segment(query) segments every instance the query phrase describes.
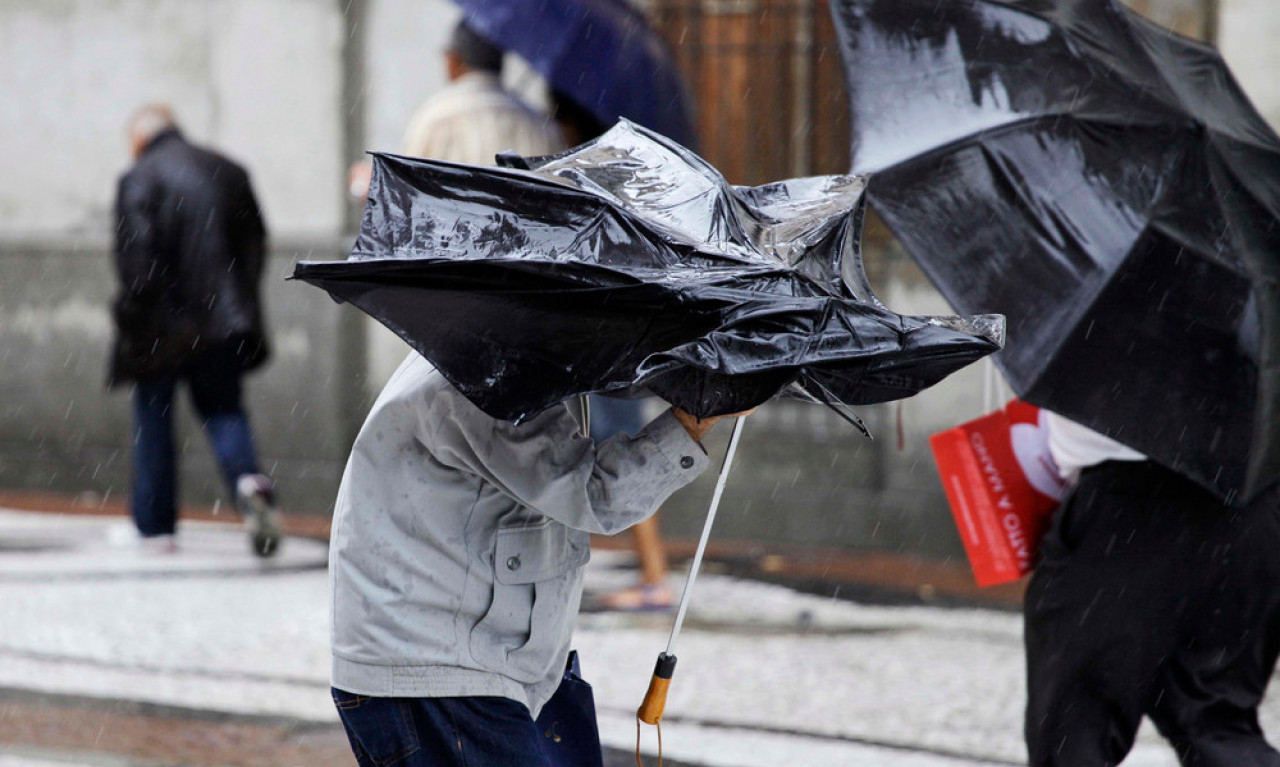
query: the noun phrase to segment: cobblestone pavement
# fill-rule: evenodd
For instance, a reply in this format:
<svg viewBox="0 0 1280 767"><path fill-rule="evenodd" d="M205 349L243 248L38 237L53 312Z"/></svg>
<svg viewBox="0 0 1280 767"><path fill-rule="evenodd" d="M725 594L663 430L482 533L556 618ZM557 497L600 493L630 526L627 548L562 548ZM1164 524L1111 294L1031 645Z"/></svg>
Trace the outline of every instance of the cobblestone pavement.
<svg viewBox="0 0 1280 767"><path fill-rule="evenodd" d="M136 765L189 765L197 767L347 767L354 763L341 728L335 725L246 716L116 700L103 700L71 695L50 695L10 689L0 692L0 745L13 753L0 757L0 767L18 767L29 764Z"/></svg>
<svg viewBox="0 0 1280 767"><path fill-rule="evenodd" d="M112 544L123 517L0 511L0 760L0 767L63 765L350 765L352 760L328 697L326 544L316 539L290 537L275 560L257 560L237 526L203 521L184 522L178 554L156 555ZM721 557L700 580L678 652L681 658L662 727L666 762L673 767L745 767L870 765L874 767L956 767L1022 763L1020 724L1023 683L1019 617L1007 610L872 605L830 598L831 582L809 580L807 593L758 579L804 581L805 552L787 552L781 563L747 550ZM671 616L583 615L574 638L594 689L610 767L634 764L635 713L657 653L665 647ZM633 582L628 554L600 549L587 569L588 590L604 590ZM1174 767L1173 753L1148 732L1125 767ZM656 735L646 727L642 751L655 764ZM1268 704L1264 726L1280 719ZM737 577L753 561L755 578Z"/></svg>

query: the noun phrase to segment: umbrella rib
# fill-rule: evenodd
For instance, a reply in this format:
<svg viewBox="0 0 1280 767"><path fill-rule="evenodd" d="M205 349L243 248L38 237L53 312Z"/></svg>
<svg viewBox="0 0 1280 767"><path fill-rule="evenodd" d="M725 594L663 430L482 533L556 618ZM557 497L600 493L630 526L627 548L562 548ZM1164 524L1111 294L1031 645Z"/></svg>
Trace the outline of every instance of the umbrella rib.
<svg viewBox="0 0 1280 767"><path fill-rule="evenodd" d="M1111 5L1120 7L1128 22L1123 31L1127 34L1131 48L1141 48L1144 63L1159 76L1168 94L1173 97L1174 104L1180 107L1180 100L1177 96L1177 92L1171 85L1147 50L1140 45L1132 26L1134 18L1153 26L1159 30L1168 31L1119 3L1111 0ZM1088 55L1080 49L1078 42L1070 29L1065 27L1060 27L1063 40L1070 51L1090 70L1097 68L1103 73L1114 75L1124 75L1117 67L1107 65L1105 61ZM1160 103L1169 105L1164 99L1159 99Z"/></svg>
<svg viewBox="0 0 1280 767"><path fill-rule="evenodd" d="M1223 73L1243 95L1243 92L1222 55L1214 46L1164 27L1121 3L1115 3L1126 18L1128 25L1125 30L1130 36L1131 47L1140 50L1144 60L1162 83L1172 100L1172 106L1177 110L1188 114L1198 124L1205 125L1204 121L1187 110L1174 83L1148 49L1139 43L1142 37L1135 28L1139 27L1151 34L1171 38L1180 45L1192 48L1214 60ZM1245 106L1255 119L1258 127L1270 134L1275 141L1269 145L1260 144L1255 138L1228 134L1232 138L1260 149L1276 151L1280 138L1260 114L1254 104L1245 96L1243 100ZM1112 74L1122 74L1116 67L1107 66L1102 60L1083 56L1074 37L1064 32L1063 37L1070 49L1087 64L1099 64L1105 72ZM1170 106L1163 98L1160 103Z"/></svg>
<svg viewBox="0 0 1280 767"><path fill-rule="evenodd" d="M964 144L1003 136L1026 128L1032 124L1044 121L1070 120L1083 124L1105 125L1130 128L1142 123L1093 116L1085 117L1069 111L1054 111L1034 114L999 125L973 131L898 161L877 169L856 171L872 176L868 185L868 193L874 192L875 179L876 175L886 173L952 153ZM1167 125L1167 121L1153 120L1150 126Z"/></svg>
<svg viewBox="0 0 1280 767"><path fill-rule="evenodd" d="M849 408L837 396L826 387L814 376L802 367L802 373L804 380L813 384L822 396L813 395L801 382L793 382L794 386L807 396L830 409L838 416L856 428L867 438L874 440L874 437L865 423L850 407L848 412L841 408Z"/></svg>
<svg viewBox="0 0 1280 767"><path fill-rule="evenodd" d="M499 178L505 181L514 181L528 183L544 187L554 192L598 202L609 202L591 193L559 180L537 172L496 166L479 166L436 159L415 157L389 152L369 152L373 157L383 159L388 171L396 175L412 187L417 187L398 172L394 166L426 168L431 171L440 168L462 171L469 175L489 176ZM388 158L396 162L385 162Z"/></svg>
<svg viewBox="0 0 1280 767"><path fill-rule="evenodd" d="M1017 129L1023 127L1037 117L999 128L973 134L966 138L954 141L930 151L916 156L890 168L893 169L913 163L924 161L953 152L958 145L965 141L973 140L973 146L985 152L987 148L984 143L989 139L999 138ZM1065 198L1088 183L1082 179L1077 185L1058 190L1054 197ZM1103 124L1112 124L1107 121L1087 120L1068 113L1060 117L1078 123L1096 122ZM1094 166L1092 170L1098 171L1108 169L1124 162L1126 158L1118 157L1111 164ZM873 192L870 201L880 214L884 215L878 195ZM1163 195L1153 200L1147 212L1149 217L1150 212L1156 208ZM1005 178L1006 184L1015 190L1019 189L1019 185ZM1022 197L1024 204L1030 205L1033 201L1025 198L1018 190L1019 197Z"/></svg>
<svg viewBox="0 0 1280 767"><path fill-rule="evenodd" d="M1244 94L1220 51L1210 44L1181 34L1173 30L1160 25L1122 4L1118 4L1132 26L1140 26L1156 34L1170 37L1182 45L1196 49L1201 53L1212 58L1235 87ZM1276 151L1280 138L1263 117L1259 114L1255 105L1245 95L1244 104L1255 118L1259 127L1270 133L1276 142L1269 146L1262 145L1250 138L1242 138L1231 134L1231 138L1261 149ZM1155 59L1146 49L1142 48L1143 53L1153 70L1161 79L1180 107L1182 103L1172 82ZM1199 117L1191 115L1198 124L1205 124ZM1136 33L1133 39L1136 43L1137 37ZM1068 37L1068 42L1074 42Z"/></svg>
<svg viewBox="0 0 1280 767"><path fill-rule="evenodd" d="M1274 210L1264 200L1259 197L1240 175L1232 164L1223 160L1219 157L1219 164L1224 170L1251 199L1269 212L1273 216L1280 218L1280 210ZM1211 173L1208 174L1210 183L1217 192L1222 192ZM1226 137L1230 140L1239 140L1232 137ZM1216 196L1221 199L1220 195Z"/></svg>

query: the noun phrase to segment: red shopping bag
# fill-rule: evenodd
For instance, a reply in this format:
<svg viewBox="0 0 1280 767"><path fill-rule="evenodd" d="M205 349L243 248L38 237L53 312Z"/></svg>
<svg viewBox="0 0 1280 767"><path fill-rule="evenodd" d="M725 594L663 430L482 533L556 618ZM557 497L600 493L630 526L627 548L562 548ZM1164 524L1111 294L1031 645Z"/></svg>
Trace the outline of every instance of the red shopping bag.
<svg viewBox="0 0 1280 767"><path fill-rule="evenodd" d="M1000 410L930 437L930 443L953 514L978 584L989 586L1016 580L1032 569L1037 548L1066 489L1049 452L1043 414L1040 409L1016 399Z"/></svg>

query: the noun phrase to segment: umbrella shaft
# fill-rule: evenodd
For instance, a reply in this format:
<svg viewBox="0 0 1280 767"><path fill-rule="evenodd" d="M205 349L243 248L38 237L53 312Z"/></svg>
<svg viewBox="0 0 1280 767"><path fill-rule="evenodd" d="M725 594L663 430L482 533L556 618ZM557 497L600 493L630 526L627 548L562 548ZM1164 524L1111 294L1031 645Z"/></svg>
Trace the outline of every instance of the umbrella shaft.
<svg viewBox="0 0 1280 767"><path fill-rule="evenodd" d="M674 621L666 651L667 656L674 656L674 647L684 620L695 579L698 573L712 527L728 477L744 423L746 417L737 417L735 421L723 464L721 468L701 535L682 594L677 613Z"/></svg>

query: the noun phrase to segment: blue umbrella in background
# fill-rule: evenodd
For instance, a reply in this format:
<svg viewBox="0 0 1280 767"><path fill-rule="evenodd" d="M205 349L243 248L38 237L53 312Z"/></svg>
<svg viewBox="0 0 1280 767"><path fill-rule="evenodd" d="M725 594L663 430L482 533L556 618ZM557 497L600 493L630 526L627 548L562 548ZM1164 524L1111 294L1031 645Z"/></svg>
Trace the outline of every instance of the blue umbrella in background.
<svg viewBox="0 0 1280 767"><path fill-rule="evenodd" d="M569 96L607 127L623 117L660 133L688 147L696 144L689 99L679 69L663 41L639 13L620 0L456 0L468 24L491 42L526 59L556 89Z"/></svg>

